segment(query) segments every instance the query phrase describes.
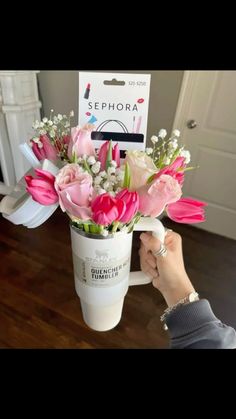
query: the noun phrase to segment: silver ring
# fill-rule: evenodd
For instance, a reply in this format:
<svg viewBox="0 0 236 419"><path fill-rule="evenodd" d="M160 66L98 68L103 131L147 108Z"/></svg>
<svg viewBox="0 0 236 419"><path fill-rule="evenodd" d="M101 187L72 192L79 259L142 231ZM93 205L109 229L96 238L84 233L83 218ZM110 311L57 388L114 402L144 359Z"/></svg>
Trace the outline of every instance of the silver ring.
<svg viewBox="0 0 236 419"><path fill-rule="evenodd" d="M152 252L155 257L159 256L166 257L167 253L167 250L164 244L161 244L160 249L156 251L154 251Z"/></svg>

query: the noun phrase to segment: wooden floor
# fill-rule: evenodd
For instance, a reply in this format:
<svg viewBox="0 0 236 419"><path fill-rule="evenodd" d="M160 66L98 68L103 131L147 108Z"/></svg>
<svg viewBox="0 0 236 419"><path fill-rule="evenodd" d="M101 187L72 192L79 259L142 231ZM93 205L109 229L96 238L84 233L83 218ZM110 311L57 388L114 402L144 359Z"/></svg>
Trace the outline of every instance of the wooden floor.
<svg viewBox="0 0 236 419"><path fill-rule="evenodd" d="M114 330L107 332L96 332L88 328L83 322L79 299L75 293L69 231L68 218L58 210L44 225L33 230L11 224L0 216L0 348L11 348L164 348L168 346L168 335L161 327L159 317L165 308L165 304L159 292L150 285L130 287L125 302L122 319ZM164 224L182 234L186 267L190 277L200 295L209 299L216 314L224 322L236 327L236 241L210 234L190 226L178 225L165 218ZM132 270L139 270L138 250L140 233L135 233L133 243Z"/></svg>

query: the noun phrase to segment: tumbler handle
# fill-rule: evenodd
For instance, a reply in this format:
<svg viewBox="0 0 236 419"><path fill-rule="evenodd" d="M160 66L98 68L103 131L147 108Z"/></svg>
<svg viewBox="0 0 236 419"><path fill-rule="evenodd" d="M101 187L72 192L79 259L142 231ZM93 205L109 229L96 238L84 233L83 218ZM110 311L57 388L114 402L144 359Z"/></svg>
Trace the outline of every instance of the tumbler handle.
<svg viewBox="0 0 236 419"><path fill-rule="evenodd" d="M135 223L134 230L139 231L152 231L152 235L158 238L163 244L164 242L166 232L164 227L162 223L159 219L147 217L142 217L136 225ZM152 280L141 271L136 271L134 272L130 272L129 280L129 284L130 286L135 285L139 285L148 284L152 282Z"/></svg>

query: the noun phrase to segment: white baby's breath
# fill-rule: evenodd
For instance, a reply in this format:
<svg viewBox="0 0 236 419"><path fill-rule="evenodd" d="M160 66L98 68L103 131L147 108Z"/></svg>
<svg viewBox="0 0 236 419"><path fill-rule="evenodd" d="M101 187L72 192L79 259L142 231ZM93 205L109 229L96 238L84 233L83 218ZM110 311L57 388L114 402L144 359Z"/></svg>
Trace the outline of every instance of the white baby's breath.
<svg viewBox="0 0 236 419"><path fill-rule="evenodd" d="M185 163L187 164L189 163L191 159L191 155L189 151L187 150L181 150L180 155L180 156L185 158Z"/></svg>
<svg viewBox="0 0 236 419"><path fill-rule="evenodd" d="M93 165L97 162L96 161L94 156L89 156L87 160L87 161L89 165Z"/></svg>
<svg viewBox="0 0 236 419"><path fill-rule="evenodd" d="M101 163L98 161L96 163L92 165L91 169L94 174L98 174L100 170Z"/></svg>
<svg viewBox="0 0 236 419"><path fill-rule="evenodd" d="M180 131L177 129L173 130L173 131L172 135L178 137L180 137Z"/></svg>
<svg viewBox="0 0 236 419"><path fill-rule="evenodd" d="M167 134L167 131L165 129L161 129L158 134L158 138L159 136L162 140L163 139L166 137Z"/></svg>
<svg viewBox="0 0 236 419"><path fill-rule="evenodd" d="M152 154L153 150L153 148L149 147L145 149L147 150L146 151L147 155L148 155Z"/></svg>
<svg viewBox="0 0 236 419"><path fill-rule="evenodd" d="M74 112L75 111L71 110L69 115L70 117L74 117Z"/></svg>
<svg viewBox="0 0 236 419"><path fill-rule="evenodd" d="M101 183L102 179L102 177L98 175L98 177L97 175L94 179L94 183L95 185L99 185Z"/></svg>
<svg viewBox="0 0 236 419"><path fill-rule="evenodd" d="M106 191L110 189L109 188L111 187L111 185L109 181L105 181L103 184L103 187Z"/></svg>
<svg viewBox="0 0 236 419"><path fill-rule="evenodd" d="M47 123L48 122L48 118L45 117L42 119L43 123Z"/></svg>
<svg viewBox="0 0 236 419"><path fill-rule="evenodd" d="M151 142L154 144L158 142L158 137L154 135L151 137Z"/></svg>
<svg viewBox="0 0 236 419"><path fill-rule="evenodd" d="M108 167L107 171L108 175L110 175L116 172L116 168L114 167Z"/></svg>
<svg viewBox="0 0 236 419"><path fill-rule="evenodd" d="M109 175L109 180L112 184L113 185L117 183L117 179L115 175L111 175L110 177Z"/></svg>
<svg viewBox="0 0 236 419"><path fill-rule="evenodd" d="M111 162L111 166L116 168L117 166L117 164L115 160L112 160Z"/></svg>
<svg viewBox="0 0 236 419"><path fill-rule="evenodd" d="M107 175L106 171L102 171L98 174L102 177L105 178L107 177Z"/></svg>
<svg viewBox="0 0 236 419"><path fill-rule="evenodd" d="M124 173L125 172L121 171L117 173L116 172L117 180L118 181L123 181L124 177Z"/></svg>
<svg viewBox="0 0 236 419"><path fill-rule="evenodd" d="M64 117L60 114L58 114L57 117L60 122L63 118Z"/></svg>
<svg viewBox="0 0 236 419"><path fill-rule="evenodd" d="M32 124L33 129L37 130L39 127L39 122L37 119L33 125Z"/></svg>
<svg viewBox="0 0 236 419"><path fill-rule="evenodd" d="M173 139L171 142L170 140L169 147L170 148L174 150L176 150L178 148L178 144L177 139Z"/></svg>

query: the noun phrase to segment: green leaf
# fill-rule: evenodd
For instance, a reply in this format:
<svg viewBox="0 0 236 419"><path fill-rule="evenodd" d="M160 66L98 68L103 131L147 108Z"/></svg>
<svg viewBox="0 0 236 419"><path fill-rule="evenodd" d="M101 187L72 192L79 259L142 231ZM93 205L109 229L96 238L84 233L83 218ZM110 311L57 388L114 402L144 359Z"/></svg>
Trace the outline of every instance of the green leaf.
<svg viewBox="0 0 236 419"><path fill-rule="evenodd" d="M130 168L128 162L126 162L125 167L125 172L123 186L125 188L129 188L130 184L130 179L131 181L130 176L131 176L130 172Z"/></svg>
<svg viewBox="0 0 236 419"><path fill-rule="evenodd" d="M184 169L184 173L186 171L188 171L200 168L200 166L195 166L197 167L188 167Z"/></svg>
<svg viewBox="0 0 236 419"><path fill-rule="evenodd" d="M109 146L106 159L106 170L111 166L112 158L112 140L109 141Z"/></svg>
<svg viewBox="0 0 236 419"><path fill-rule="evenodd" d="M153 181L156 174L155 172L154 174L149 177L147 181L147 184L149 184Z"/></svg>

